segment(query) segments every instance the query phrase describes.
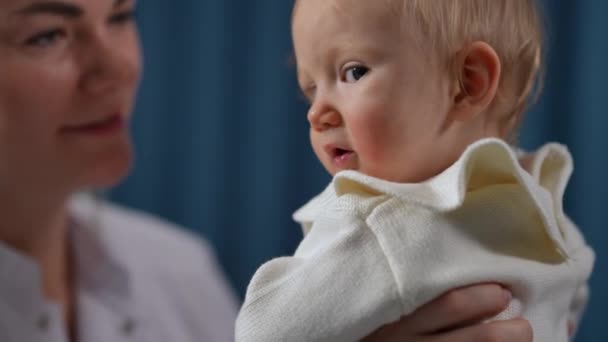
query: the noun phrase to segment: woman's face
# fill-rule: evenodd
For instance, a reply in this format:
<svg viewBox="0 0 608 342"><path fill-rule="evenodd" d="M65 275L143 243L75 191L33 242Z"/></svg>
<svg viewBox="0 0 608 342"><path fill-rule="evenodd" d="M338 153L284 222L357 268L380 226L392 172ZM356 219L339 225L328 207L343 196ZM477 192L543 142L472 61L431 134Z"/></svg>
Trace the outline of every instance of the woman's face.
<svg viewBox="0 0 608 342"><path fill-rule="evenodd" d="M29 186L40 191L74 191L84 188L108 186L120 180L129 169L132 158L130 140L127 127L140 74L141 62L137 32L133 20L134 0L1 0L0 5L0 192L10 189L20 191Z"/></svg>

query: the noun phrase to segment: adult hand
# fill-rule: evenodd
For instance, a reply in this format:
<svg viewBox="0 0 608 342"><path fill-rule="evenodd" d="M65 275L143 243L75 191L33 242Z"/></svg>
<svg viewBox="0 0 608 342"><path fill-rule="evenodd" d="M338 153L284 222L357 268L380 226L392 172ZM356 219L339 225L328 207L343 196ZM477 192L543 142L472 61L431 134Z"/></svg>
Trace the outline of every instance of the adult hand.
<svg viewBox="0 0 608 342"><path fill-rule="evenodd" d="M367 342L481 342L486 341L533 342L533 337L532 329L528 321L520 319L482 323L485 319L491 318L505 309L511 300L511 295L509 291L496 284L482 284L453 290L418 309L413 313L404 317L398 321L384 326L362 341Z"/></svg>

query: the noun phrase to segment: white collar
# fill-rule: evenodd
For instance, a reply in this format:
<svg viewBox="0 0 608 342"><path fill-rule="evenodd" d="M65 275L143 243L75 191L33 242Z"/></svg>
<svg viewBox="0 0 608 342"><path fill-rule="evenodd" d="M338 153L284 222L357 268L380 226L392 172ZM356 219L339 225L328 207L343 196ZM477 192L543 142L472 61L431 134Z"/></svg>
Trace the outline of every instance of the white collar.
<svg viewBox="0 0 608 342"><path fill-rule="evenodd" d="M100 302L114 312L134 317L135 300L128 271L114 256L116 254L104 236L103 205L97 205L95 199L86 195L78 195L71 200L69 206L70 217L69 238L74 257L78 291L88 291L104 298ZM30 258L17 251L4 243L0 242L0 305L0 310L9 310L21 317L36 317L45 306L56 305L47 301L42 294L42 286L39 265Z"/></svg>
<svg viewBox="0 0 608 342"><path fill-rule="evenodd" d="M566 253L563 239L556 238L555 234L562 235L554 218L563 215L562 200L565 189L573 169L571 156L565 146L554 143L546 144L533 154L515 149L499 139L487 138L478 141L470 145L456 162L438 175L420 183L395 183L373 177L351 170L343 171L335 175L332 181L321 194L315 197L294 213L293 217L295 221L301 224L306 235L318 214L341 195L354 192L398 197L407 202L443 212L456 209L463 203L467 192L489 185L507 182L517 182L523 185L535 202L546 204L539 206L546 228L562 253ZM538 192L529 190L539 185L547 191Z"/></svg>

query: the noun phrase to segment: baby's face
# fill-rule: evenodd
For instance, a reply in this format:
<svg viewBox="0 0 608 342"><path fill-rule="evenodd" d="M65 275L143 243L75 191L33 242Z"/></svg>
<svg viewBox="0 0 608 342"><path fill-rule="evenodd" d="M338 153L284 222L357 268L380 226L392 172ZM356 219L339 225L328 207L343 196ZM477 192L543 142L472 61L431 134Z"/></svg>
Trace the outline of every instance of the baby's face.
<svg viewBox="0 0 608 342"><path fill-rule="evenodd" d="M375 177L398 182L417 182L428 178L439 172L453 162L453 151L443 129L451 103L448 75L399 28L399 18L385 10L381 2L354 0L307 0L299 2L293 21L293 37L300 87L311 103L308 118L311 126L310 137L314 151L326 169L333 175L342 170L353 169Z"/></svg>

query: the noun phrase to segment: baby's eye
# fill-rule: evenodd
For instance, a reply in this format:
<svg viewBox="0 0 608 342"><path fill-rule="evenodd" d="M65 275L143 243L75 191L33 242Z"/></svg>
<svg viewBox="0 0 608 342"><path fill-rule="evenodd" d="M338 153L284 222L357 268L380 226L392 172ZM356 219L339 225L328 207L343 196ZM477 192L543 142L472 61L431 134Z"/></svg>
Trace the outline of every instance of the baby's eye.
<svg viewBox="0 0 608 342"><path fill-rule="evenodd" d="M344 76L344 81L348 82L349 83L353 83L357 81L363 77L370 70L366 67L364 66L352 66L347 69Z"/></svg>
<svg viewBox="0 0 608 342"><path fill-rule="evenodd" d="M302 90L298 93L300 93L300 97L305 100L305 102L309 103L309 104L313 102L316 91L316 87L313 83L308 85L300 88Z"/></svg>

